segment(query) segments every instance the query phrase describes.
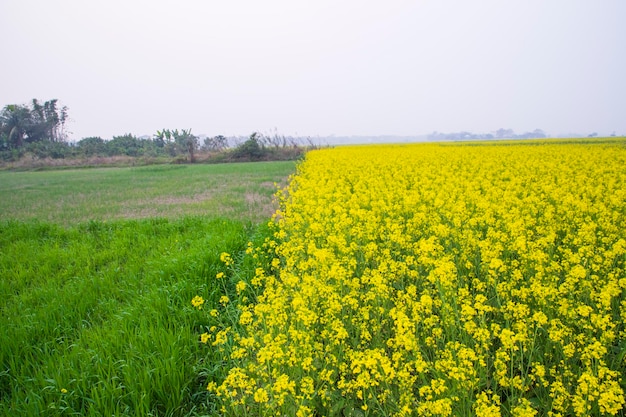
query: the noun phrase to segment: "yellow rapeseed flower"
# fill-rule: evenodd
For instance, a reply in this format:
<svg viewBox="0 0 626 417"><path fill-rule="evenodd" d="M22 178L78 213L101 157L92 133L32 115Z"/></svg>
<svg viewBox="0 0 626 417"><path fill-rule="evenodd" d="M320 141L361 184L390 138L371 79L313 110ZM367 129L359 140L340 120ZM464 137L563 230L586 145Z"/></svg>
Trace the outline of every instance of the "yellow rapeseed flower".
<svg viewBox="0 0 626 417"><path fill-rule="evenodd" d="M224 266L229 266L233 264L233 260L230 254L225 252L224 252L220 254L220 261L226 265Z"/></svg>
<svg viewBox="0 0 626 417"><path fill-rule="evenodd" d="M623 384L625 365L617 352L626 339L626 277L626 148L622 139L591 142L534 141L460 144L453 143L346 147L309 151L286 189L276 195L280 206L269 225L271 236L257 247L247 246L257 264L254 276L245 281L255 295L253 305L241 301L237 332L216 333L213 345L220 346L233 367L216 391L230 415L327 415L348 410L389 415L472 415L482 416L587 415L617 415L625 404ZM219 257L227 267L234 262L226 252ZM341 400L346 410L332 408Z"/></svg>
<svg viewBox="0 0 626 417"><path fill-rule="evenodd" d="M194 296L191 302L193 306L199 309L201 309L205 301L201 296Z"/></svg>

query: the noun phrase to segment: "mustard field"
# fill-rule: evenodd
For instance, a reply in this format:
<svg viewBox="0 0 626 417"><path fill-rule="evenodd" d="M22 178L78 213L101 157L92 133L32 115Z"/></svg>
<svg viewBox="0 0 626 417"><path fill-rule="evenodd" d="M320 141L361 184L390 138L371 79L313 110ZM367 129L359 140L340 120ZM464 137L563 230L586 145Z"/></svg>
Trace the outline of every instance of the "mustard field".
<svg viewBox="0 0 626 417"><path fill-rule="evenodd" d="M208 389L220 403L220 412L228 415L482 416L553 416L624 415L626 331L626 148L623 141L600 143L531 142L344 147L310 152L281 196L281 208L273 218L274 238L246 251L259 265L253 278L237 282L238 300L225 300L210 312L215 317L230 305L234 310L232 324L209 328L201 337L208 349L219 349L231 368L222 379L208 381Z"/></svg>

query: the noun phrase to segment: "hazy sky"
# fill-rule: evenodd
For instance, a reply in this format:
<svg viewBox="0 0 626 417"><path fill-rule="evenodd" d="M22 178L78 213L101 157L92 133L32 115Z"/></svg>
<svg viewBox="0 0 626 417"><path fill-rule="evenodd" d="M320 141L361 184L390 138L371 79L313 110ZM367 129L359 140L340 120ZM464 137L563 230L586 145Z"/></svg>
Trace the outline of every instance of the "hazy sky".
<svg viewBox="0 0 626 417"><path fill-rule="evenodd" d="M254 131L299 135L410 135L467 130L479 133L508 127L519 133L540 128L552 135L571 133L626 134L626 0L428 0L418 1L316 0L185 0L179 1L0 0L0 105L56 98L69 108L71 137L154 134L160 128L191 128L194 134L248 135Z"/></svg>

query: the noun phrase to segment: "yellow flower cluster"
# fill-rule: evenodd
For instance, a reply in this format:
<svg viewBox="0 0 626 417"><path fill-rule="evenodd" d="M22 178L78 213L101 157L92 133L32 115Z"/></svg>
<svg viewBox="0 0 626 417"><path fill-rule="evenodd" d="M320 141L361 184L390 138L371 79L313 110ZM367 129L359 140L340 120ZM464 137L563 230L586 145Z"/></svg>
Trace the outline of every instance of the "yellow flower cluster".
<svg viewBox="0 0 626 417"><path fill-rule="evenodd" d="M232 414L347 415L355 410L373 415L581 416L617 414L624 406L624 353L626 346L626 148L623 143L571 143L530 142L502 144L432 144L335 148L310 152L281 198L281 209L275 216L276 245L267 245L273 251L271 268L258 269L251 286L264 288L253 305L241 306L240 330L235 332L231 355L235 365L225 380L214 388Z"/></svg>
<svg viewBox="0 0 626 417"><path fill-rule="evenodd" d="M192 300L191 301L192 305L198 309L202 309L202 307L205 302L205 300L200 296L194 296Z"/></svg>
<svg viewBox="0 0 626 417"><path fill-rule="evenodd" d="M231 266L234 262L230 254L224 252L220 254L220 261L225 264L226 267Z"/></svg>

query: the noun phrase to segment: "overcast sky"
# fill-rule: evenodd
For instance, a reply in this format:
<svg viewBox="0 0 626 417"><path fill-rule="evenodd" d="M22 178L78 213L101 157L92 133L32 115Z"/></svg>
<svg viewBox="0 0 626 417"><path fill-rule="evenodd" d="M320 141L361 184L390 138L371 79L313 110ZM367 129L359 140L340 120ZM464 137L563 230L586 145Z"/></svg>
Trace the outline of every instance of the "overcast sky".
<svg viewBox="0 0 626 417"><path fill-rule="evenodd" d="M310 136L343 135L413 135L464 130L483 133L506 127L521 133L539 128L552 135L574 133L626 134L626 0L475 0L381 1L353 0L196 0L107 0L1 0L0 5L0 105L56 98L69 108L71 137L75 139L91 136L110 137L121 134L150 135L163 128L191 128L194 134L248 135L254 131Z"/></svg>

